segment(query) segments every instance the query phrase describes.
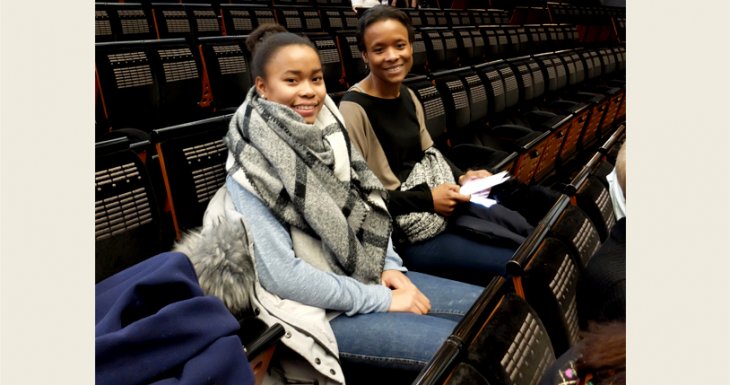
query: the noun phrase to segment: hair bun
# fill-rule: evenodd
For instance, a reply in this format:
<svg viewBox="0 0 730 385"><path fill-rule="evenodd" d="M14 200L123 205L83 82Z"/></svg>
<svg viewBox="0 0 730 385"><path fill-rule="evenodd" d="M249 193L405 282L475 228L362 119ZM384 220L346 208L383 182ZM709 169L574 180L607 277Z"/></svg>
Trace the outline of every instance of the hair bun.
<svg viewBox="0 0 730 385"><path fill-rule="evenodd" d="M253 54L257 45L263 41L267 38L273 35L284 32L288 32L282 25L274 23L266 23L262 24L253 31L251 33L246 40L246 46L251 53Z"/></svg>

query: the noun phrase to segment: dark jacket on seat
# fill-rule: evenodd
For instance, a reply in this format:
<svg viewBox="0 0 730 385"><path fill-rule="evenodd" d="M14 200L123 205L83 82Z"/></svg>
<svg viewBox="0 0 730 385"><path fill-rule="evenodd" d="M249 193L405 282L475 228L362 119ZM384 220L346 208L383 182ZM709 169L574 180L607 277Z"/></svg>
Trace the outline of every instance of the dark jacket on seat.
<svg viewBox="0 0 730 385"><path fill-rule="evenodd" d="M240 340L236 334L239 327L238 322L217 297L203 295L192 266L185 254L167 251L111 276L96 285L95 343L96 349L96 383L125 385L142 384L188 384L192 385L213 384L254 384L253 375Z"/></svg>

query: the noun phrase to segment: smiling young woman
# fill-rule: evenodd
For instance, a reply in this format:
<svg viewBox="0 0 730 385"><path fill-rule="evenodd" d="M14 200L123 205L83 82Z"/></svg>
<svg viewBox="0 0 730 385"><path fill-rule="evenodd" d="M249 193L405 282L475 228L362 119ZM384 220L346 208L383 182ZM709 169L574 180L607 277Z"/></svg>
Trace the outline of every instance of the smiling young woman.
<svg viewBox="0 0 730 385"><path fill-rule="evenodd" d="M248 290L251 306L266 324L280 323L285 329L284 349L277 351L270 373L275 383L343 383L359 376L367 383L383 383L393 379L388 373L397 373L409 384L431 358L481 293L480 287L407 270L393 248L391 239L392 223L384 201L386 191L352 145L337 107L327 93L322 77L322 65L317 50L307 38L287 32L279 25L262 25L249 36L247 44L253 53L252 68L255 84L233 117L224 141L229 151L226 182L209 203L199 241L234 265L231 270L211 268L202 276L220 286L232 281L236 292ZM255 268L255 285L242 284L240 262L246 254ZM230 246L243 239L250 240L239 247Z"/></svg>
<svg viewBox="0 0 730 385"><path fill-rule="evenodd" d="M382 19L374 22L364 31L362 41L362 58L370 70L369 75L360 82L360 87L367 93L373 96L384 98L397 98L400 94L400 86L412 67L413 61L413 48L411 42L413 38L413 31L408 29L399 21L392 19Z"/></svg>
<svg viewBox="0 0 730 385"><path fill-rule="evenodd" d="M389 192L388 209L394 219L399 252L410 269L484 285L496 274L506 274L506 264L519 244L532 228L521 215L500 205L489 208L477 208L469 202L470 197L459 193L460 185L472 179L490 175L487 170L474 170L463 173L433 147L433 142L426 128L423 108L413 92L402 84L413 65L413 51L414 31L406 14L396 8L380 5L366 10L358 22L357 40L363 59L369 69L369 74L344 95L339 107L352 141L364 157L367 163ZM492 226L499 226L499 233L511 235L509 242L488 244L451 230L447 220L455 213L477 214Z"/></svg>
<svg viewBox="0 0 730 385"><path fill-rule="evenodd" d="M257 76L255 86L262 98L290 107L302 117L306 123L313 124L324 103L326 92L320 60L316 52L307 46L299 45L293 45L287 49L277 51L272 57L270 62L265 68L266 77Z"/></svg>

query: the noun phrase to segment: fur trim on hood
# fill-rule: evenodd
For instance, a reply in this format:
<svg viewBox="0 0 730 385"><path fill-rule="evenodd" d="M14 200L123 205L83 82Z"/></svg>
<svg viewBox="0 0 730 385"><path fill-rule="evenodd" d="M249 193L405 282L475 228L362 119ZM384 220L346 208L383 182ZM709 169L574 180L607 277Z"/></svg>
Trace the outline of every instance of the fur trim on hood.
<svg viewBox="0 0 730 385"><path fill-rule="evenodd" d="M255 275L254 264L244 221L234 221L220 220L215 225L203 227L189 232L184 235L180 242L175 244L174 250L186 254L191 261L197 274L199 283L205 294L215 296L222 300L228 309L238 318L252 313L251 297L254 293Z"/></svg>

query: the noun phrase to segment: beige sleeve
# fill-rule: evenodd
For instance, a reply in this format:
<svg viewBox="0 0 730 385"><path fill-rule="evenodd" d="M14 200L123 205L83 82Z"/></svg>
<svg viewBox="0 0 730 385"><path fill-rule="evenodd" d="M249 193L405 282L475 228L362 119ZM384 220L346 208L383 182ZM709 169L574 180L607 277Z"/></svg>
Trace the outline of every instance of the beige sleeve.
<svg viewBox="0 0 730 385"><path fill-rule="evenodd" d="M433 146L433 141L427 129L425 122L425 113L423 107L413 91L409 89L411 96L416 108L416 113L420 128L421 147L423 151Z"/></svg>
<svg viewBox="0 0 730 385"><path fill-rule="evenodd" d="M395 190L400 187L400 182L391 169L389 165L383 149L379 142L365 111L359 104L347 101L340 101L339 109L344 119L344 123L350 138L355 147L363 156L369 167L379 179L386 189L391 190Z"/></svg>

